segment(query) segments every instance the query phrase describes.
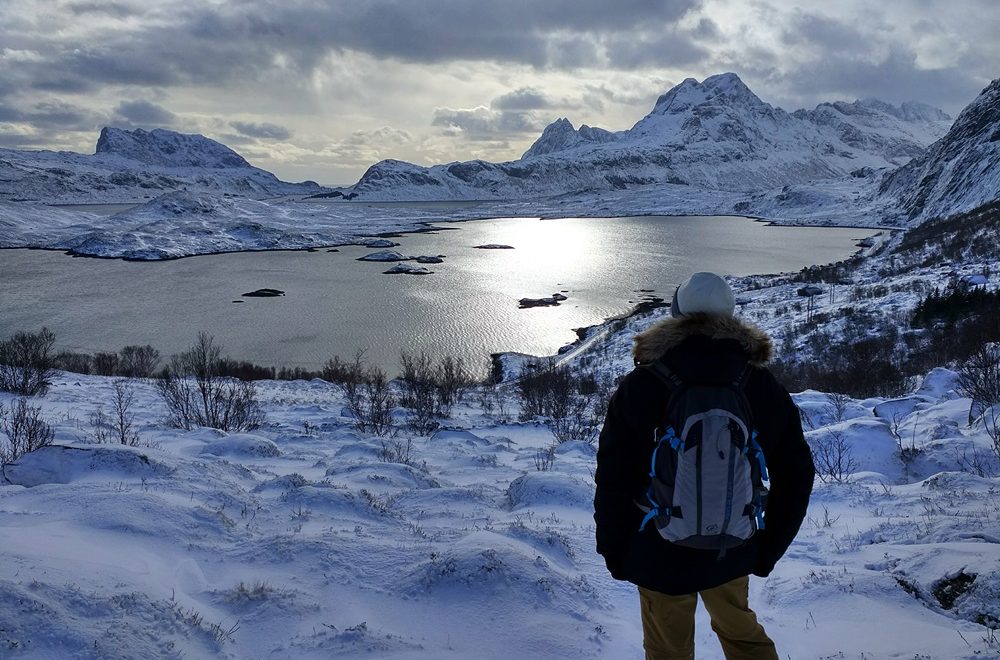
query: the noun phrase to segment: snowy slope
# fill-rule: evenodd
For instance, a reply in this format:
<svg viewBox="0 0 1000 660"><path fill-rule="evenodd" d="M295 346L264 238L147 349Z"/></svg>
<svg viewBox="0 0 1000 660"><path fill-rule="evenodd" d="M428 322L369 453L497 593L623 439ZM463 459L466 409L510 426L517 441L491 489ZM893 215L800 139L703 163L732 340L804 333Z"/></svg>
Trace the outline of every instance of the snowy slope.
<svg viewBox="0 0 1000 660"><path fill-rule="evenodd" d="M881 196L910 219L924 219L932 217L943 217L970 210L1000 197L1000 78L988 85L973 102L963 110L948 133L930 147L925 154L886 176L880 187Z"/></svg>
<svg viewBox="0 0 1000 660"><path fill-rule="evenodd" d="M168 191L183 190L259 198L279 195L316 194L325 189L312 182L288 183L280 181L273 174L252 166L244 159L226 146L199 135L187 135L161 129L148 132L141 129L130 131L107 127L101 131L95 155L68 152L0 150L0 200L78 203L140 202Z"/></svg>
<svg viewBox="0 0 1000 660"><path fill-rule="evenodd" d="M906 162L947 130L949 118L938 110L917 104L907 104L899 108L874 100L822 105L812 111L789 114L760 100L734 73L711 76L701 83L689 78L660 97L650 113L628 130L615 133L583 125L577 131L565 117L551 124L520 160L497 164L479 160L424 167L389 159L373 165L350 190L362 199L502 199L549 196L586 191L601 191L669 183L732 191L753 191L843 176L858 169L894 167Z"/></svg>
<svg viewBox="0 0 1000 660"><path fill-rule="evenodd" d="M581 441L559 445L550 471L536 470L536 456L554 441L546 426L505 422L470 403L460 406L449 427L430 436L401 435L386 441L354 431L339 392L323 381L260 382L269 424L254 433L228 434L207 428L184 432L163 427L163 408L148 382L134 381L142 448L95 444L89 416L112 397L111 379L64 373L46 398L32 401L57 428L56 443L2 469L0 489L0 658L86 657L359 658L625 658L642 656L637 596L632 586L612 581L594 550L592 512L594 447ZM834 433L846 439L858 462L847 483L817 482L806 522L786 556L769 578L751 580L751 603L784 657L949 658L997 657L1000 647L990 628L1000 623L1000 480L961 472L957 449L987 448L984 430L964 425L969 403L954 392L955 373L935 369L908 398L850 401L839 419L828 395L811 391L795 395L815 444ZM696 639L700 658L722 658L704 612L699 610ZM897 457L894 422L921 453L907 470ZM408 464L381 459L389 443L411 444ZM953 602L941 601L942 585L961 584ZM635 326L614 338L624 346Z"/></svg>

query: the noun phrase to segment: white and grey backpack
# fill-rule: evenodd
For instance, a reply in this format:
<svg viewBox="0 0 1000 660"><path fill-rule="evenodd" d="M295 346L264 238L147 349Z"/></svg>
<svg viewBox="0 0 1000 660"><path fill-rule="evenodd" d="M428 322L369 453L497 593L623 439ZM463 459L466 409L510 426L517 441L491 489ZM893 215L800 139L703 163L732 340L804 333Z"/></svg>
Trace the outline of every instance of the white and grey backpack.
<svg viewBox="0 0 1000 660"><path fill-rule="evenodd" d="M681 546L718 551L722 557L728 549L742 544L764 525L764 513L768 491L763 481L769 481L763 452L756 439L751 410L743 389L752 369L748 364L736 380L719 384L686 383L658 359L648 368L671 388L664 426L655 430L649 485L645 503L637 503L646 513L640 532L652 521L662 538Z"/></svg>

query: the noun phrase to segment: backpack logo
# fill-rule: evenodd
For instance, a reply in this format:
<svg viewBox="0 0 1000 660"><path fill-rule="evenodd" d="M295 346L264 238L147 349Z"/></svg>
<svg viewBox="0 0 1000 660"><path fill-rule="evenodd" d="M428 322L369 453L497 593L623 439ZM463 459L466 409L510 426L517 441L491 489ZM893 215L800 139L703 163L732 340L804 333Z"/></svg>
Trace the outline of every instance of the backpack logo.
<svg viewBox="0 0 1000 660"><path fill-rule="evenodd" d="M646 513L640 532L652 521L661 536L668 541L685 547L719 550L722 557L727 549L742 544L764 525L768 476L764 456L753 429L751 410L743 389L751 368L747 366L737 381L720 384L686 384L659 361L650 366L651 370L671 387L664 429L656 431L645 505L638 504Z"/></svg>

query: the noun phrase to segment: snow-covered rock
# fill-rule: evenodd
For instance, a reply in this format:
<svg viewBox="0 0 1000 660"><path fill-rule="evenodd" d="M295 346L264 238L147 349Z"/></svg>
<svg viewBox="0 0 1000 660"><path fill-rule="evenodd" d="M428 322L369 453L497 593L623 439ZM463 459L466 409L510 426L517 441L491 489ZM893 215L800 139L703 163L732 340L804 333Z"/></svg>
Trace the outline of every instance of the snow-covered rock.
<svg viewBox="0 0 1000 660"><path fill-rule="evenodd" d="M922 219L947 216L971 210L1000 198L1000 77L990 83L973 102L962 111L948 132L922 155L885 177L880 186L881 197L912 219Z"/></svg>

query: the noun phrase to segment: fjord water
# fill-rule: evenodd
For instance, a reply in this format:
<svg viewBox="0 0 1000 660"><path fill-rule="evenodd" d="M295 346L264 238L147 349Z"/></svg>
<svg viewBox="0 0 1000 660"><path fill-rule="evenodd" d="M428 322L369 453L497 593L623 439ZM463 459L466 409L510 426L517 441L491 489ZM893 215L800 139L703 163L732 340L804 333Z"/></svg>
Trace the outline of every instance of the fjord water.
<svg viewBox="0 0 1000 660"><path fill-rule="evenodd" d="M774 227L742 217L623 217L619 218L501 219L435 225L436 231L399 236L396 250L406 255L444 255L444 263L428 265L433 275L382 275L391 264L355 260L376 250L354 246L329 250L252 252L202 256L162 262L126 262L121 260L74 258L55 251L0 250L0 337L45 326L56 332L59 349L93 352L115 350L129 344L151 344L167 355L189 347L200 330L213 334L231 357L268 365L316 368L332 355L348 358L361 349L369 360L395 374L400 351L424 351L434 356L460 356L480 373L487 372L489 354L506 350L546 356L575 339L573 330L627 312L648 290L668 299L676 285L693 271L707 270L738 275L787 271L844 258L856 250L855 242L873 232L864 229ZM548 296L561 291L568 298L558 307L518 308L519 298ZM285 297L245 298L240 295L261 288L283 289ZM515 249L475 249L479 244L508 244Z"/></svg>

